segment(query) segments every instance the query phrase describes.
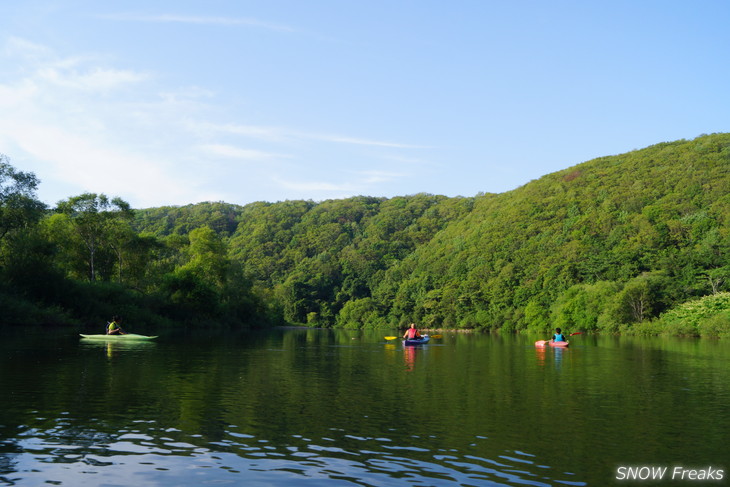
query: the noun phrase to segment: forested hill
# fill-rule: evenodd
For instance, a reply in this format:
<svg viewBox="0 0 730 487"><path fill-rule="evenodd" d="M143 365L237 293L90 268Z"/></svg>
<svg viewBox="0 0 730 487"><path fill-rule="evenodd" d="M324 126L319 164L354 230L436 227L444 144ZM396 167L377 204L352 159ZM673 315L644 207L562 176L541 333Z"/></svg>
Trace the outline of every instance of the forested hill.
<svg viewBox="0 0 730 487"><path fill-rule="evenodd" d="M476 326L544 329L547 323L614 330L619 326L643 322L678 303L727 288L730 271L730 134L717 134L686 141L659 144L622 155L599 158L541 178L518 189L498 196L478 198L472 212L448 227L391 273L398 276L384 295L413 304L411 311L423 322L450 327Z"/></svg>
<svg viewBox="0 0 730 487"><path fill-rule="evenodd" d="M141 210L136 213L135 226L138 232L149 232L169 243L186 239L188 232L201 226L210 226L218 232L232 262L241 268L266 306L272 320L323 326L362 326L362 315L347 321L341 312L345 306L362 299L368 300L388 269L396 265L432 238L450 222L461 218L471 210L475 198L452 198L423 194L392 198L359 197L315 203L311 201L259 202L240 207L223 203L206 203L182 207ZM388 325L385 315L370 312L369 325ZM238 222L233 232L229 231L231 218Z"/></svg>
<svg viewBox="0 0 730 487"><path fill-rule="evenodd" d="M429 327L544 330L555 325L615 331L643 325L674 305L728 288L730 273L730 134L715 134L694 139L660 144L621 155L599 158L546 176L507 193L481 195L471 198L451 198L423 194L389 199L361 197L321 202L297 201L252 204L241 207L220 203L137 211L136 223L138 231L152 231L158 236L183 236L194 227L209 225L226 243L229 258L242 267L257 294L286 321L321 326L371 327L400 325L412 321Z"/></svg>

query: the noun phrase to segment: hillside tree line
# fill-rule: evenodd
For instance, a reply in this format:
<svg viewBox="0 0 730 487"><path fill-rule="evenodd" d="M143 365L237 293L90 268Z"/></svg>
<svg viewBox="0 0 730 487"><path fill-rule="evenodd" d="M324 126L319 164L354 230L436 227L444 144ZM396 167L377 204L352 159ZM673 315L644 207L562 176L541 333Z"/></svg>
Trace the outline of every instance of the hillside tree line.
<svg viewBox="0 0 730 487"><path fill-rule="evenodd" d="M36 199L37 177L14 169L6 157L0 158L0 300L9 306L5 322L90 324L119 311L151 325L252 326L289 323L320 327L395 328L413 321L430 328L544 332L553 326L613 333L662 329L661 317L682 304L724 293L730 284L730 134L714 134L662 144L620 155L598 158L543 177L507 193L457 197L422 194L389 198L363 196L318 202L308 201L257 202L242 206L219 202L133 210L122 198L90 193L71 197L48 209ZM689 328L672 323L676 333L718 336L730 332L730 311L715 304L712 333L703 333L701 323Z"/></svg>

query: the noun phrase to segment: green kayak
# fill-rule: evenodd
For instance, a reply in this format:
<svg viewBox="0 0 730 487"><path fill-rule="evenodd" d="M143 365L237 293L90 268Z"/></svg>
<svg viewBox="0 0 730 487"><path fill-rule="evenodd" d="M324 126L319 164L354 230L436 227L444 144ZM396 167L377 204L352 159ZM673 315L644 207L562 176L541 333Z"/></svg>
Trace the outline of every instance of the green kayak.
<svg viewBox="0 0 730 487"><path fill-rule="evenodd" d="M148 336L136 334L128 333L126 334L114 334L110 335L104 334L94 334L90 335L86 334L81 334L79 335L85 339L102 340L114 341L135 340L151 340L157 338L157 336Z"/></svg>

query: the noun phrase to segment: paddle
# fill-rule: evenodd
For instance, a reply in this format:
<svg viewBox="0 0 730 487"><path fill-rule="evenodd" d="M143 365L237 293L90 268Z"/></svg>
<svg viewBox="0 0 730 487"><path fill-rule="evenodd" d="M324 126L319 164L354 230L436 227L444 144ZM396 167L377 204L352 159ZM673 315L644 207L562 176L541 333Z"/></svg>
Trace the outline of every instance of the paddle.
<svg viewBox="0 0 730 487"><path fill-rule="evenodd" d="M391 336L385 336L384 338L387 340L392 340L401 338L403 337ZM439 339L443 338L442 337L442 335L438 335L430 335L430 338Z"/></svg>
<svg viewBox="0 0 730 487"><path fill-rule="evenodd" d="M540 347L544 346L552 340L552 339L548 340L537 340L539 341L535 342L535 345ZM580 335L584 333L582 332L575 332L568 335L569 336Z"/></svg>
<svg viewBox="0 0 730 487"><path fill-rule="evenodd" d="M584 333L582 332L575 332L568 335L569 336L580 335ZM547 341L551 341L549 340L544 340Z"/></svg>

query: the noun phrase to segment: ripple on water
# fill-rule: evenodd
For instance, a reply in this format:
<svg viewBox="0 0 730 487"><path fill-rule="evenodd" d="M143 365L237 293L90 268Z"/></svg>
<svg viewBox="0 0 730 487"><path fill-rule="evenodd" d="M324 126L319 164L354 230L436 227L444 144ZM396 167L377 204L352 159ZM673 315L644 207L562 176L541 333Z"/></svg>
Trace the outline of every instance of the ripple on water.
<svg viewBox="0 0 730 487"><path fill-rule="evenodd" d="M538 462L534 455L519 450L503 451L493 457L479 456L453 449L435 449L429 445L439 438L413 436L411 444L403 444L390 438L361 436L335 429L318 439L302 435L290 435L284 438L268 439L237 431L235 425L230 425L220 440L208 441L201 435L186 435L175 428L159 428L152 422L138 422L132 428L112 434L100 432L89 426L74 425L70 418L65 418L62 427L57 424L46 429L28 427L8 442L16 448L0 450L0 485L129 485L196 486L205 483L235 484L245 479L247 485L325 485L400 486L517 485L551 486L557 483L580 486L585 484ZM486 437L478 437L475 441L488 441Z"/></svg>

